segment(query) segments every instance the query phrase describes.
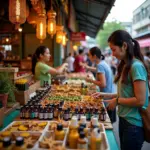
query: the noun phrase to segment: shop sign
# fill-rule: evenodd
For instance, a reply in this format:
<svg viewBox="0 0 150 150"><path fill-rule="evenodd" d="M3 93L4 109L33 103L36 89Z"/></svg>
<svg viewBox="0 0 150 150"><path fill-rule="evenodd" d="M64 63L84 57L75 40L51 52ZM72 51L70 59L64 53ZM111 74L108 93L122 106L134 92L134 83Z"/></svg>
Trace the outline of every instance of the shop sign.
<svg viewBox="0 0 150 150"><path fill-rule="evenodd" d="M86 40L86 36L85 32L72 32L71 35L71 41L85 41Z"/></svg>

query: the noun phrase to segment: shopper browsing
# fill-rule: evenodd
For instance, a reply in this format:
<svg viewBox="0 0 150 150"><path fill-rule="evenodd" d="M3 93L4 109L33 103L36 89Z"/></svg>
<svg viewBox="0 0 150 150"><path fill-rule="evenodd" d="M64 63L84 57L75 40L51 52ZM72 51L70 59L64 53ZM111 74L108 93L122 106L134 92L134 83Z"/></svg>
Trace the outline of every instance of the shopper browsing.
<svg viewBox="0 0 150 150"><path fill-rule="evenodd" d="M118 104L119 126L119 131L121 150L141 150L144 139L143 126L142 119L140 113L139 108L147 108L148 104L148 74L147 69L144 63L144 58L140 50L139 43L135 40L125 31L121 30L117 30L111 34L108 40L109 45L112 51L113 56L120 60L119 66L118 67L118 71L115 80L118 86L118 98L114 97L113 99L107 101L108 103L108 109L113 110Z"/></svg>

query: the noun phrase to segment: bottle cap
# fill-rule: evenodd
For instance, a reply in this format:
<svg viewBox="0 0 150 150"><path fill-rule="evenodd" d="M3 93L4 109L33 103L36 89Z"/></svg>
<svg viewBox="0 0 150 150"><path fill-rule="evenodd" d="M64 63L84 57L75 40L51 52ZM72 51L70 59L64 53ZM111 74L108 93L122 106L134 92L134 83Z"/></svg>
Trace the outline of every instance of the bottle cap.
<svg viewBox="0 0 150 150"><path fill-rule="evenodd" d="M11 138L9 137L5 137L3 140L3 147L5 148L10 146L11 144Z"/></svg>
<svg viewBox="0 0 150 150"><path fill-rule="evenodd" d="M80 121L81 124L86 124L86 116L81 116Z"/></svg>
<svg viewBox="0 0 150 150"><path fill-rule="evenodd" d="M93 116L91 120L92 124L93 125L98 125L98 118L94 117Z"/></svg>
<svg viewBox="0 0 150 150"><path fill-rule="evenodd" d="M78 129L78 133L81 134L79 133L84 131L84 127L82 126L81 125Z"/></svg>
<svg viewBox="0 0 150 150"><path fill-rule="evenodd" d="M59 123L57 126L57 130L61 131L62 129L63 131L63 125Z"/></svg>
<svg viewBox="0 0 150 150"><path fill-rule="evenodd" d="M19 146L23 145L24 144L24 140L23 137L17 137L16 140L16 145Z"/></svg>
<svg viewBox="0 0 150 150"><path fill-rule="evenodd" d="M73 116L71 120L71 122L70 126L75 127L79 126L78 125L78 120L76 116Z"/></svg>

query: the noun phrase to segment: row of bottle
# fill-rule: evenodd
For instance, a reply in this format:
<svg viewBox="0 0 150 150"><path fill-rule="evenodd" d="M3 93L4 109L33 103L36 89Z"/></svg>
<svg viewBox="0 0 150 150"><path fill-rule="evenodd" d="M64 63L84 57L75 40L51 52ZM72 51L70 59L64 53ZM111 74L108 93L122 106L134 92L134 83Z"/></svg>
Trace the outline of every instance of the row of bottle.
<svg viewBox="0 0 150 150"><path fill-rule="evenodd" d="M3 143L0 147L0 150L26 150L27 149L24 143L24 141L23 137L17 137L16 140L15 144L16 145L12 144L11 138L10 137L6 137L3 139Z"/></svg>
<svg viewBox="0 0 150 150"><path fill-rule="evenodd" d="M99 112L97 108L87 108L84 110L81 106L80 110L79 108L74 109L76 110L71 110L71 108L62 109L62 102L59 102L61 103L56 105L52 104L48 105L43 108L40 104L38 105L32 106L34 105L28 105L21 107L20 114L20 118L23 119L31 119L48 120L53 120L55 118L63 119L63 120L67 121L71 119L73 115L77 116L78 120L80 120L81 116L86 116L86 120L89 121L91 120L92 116L93 116L99 119L97 120L105 121L106 119L106 112L104 108L102 108L100 112Z"/></svg>
<svg viewBox="0 0 150 150"><path fill-rule="evenodd" d="M96 122L94 121L98 119L95 119L93 118L91 129L90 131L86 126L86 123L81 123L83 122L78 123L77 119L78 118L74 116L71 121L71 123L69 127L69 132L68 136L67 141L69 148L74 149L83 149L87 150L90 147L91 150L99 150L101 146L101 137L100 130L98 124L97 120Z"/></svg>

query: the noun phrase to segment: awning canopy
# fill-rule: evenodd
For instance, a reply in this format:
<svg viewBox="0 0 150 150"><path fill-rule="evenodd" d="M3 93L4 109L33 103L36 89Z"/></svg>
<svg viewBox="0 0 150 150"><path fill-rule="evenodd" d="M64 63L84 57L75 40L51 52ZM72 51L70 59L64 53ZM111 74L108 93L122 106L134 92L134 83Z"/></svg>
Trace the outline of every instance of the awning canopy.
<svg viewBox="0 0 150 150"><path fill-rule="evenodd" d="M111 9L114 4L115 0L73 0L73 4L75 9L76 15L76 19L78 23L79 27L79 31L87 32L86 33L87 35L91 37L95 38L96 35L100 28L102 28L102 26L109 13Z"/></svg>
<svg viewBox="0 0 150 150"><path fill-rule="evenodd" d="M149 38L136 40L139 42L141 48L148 47L150 47L150 36Z"/></svg>

